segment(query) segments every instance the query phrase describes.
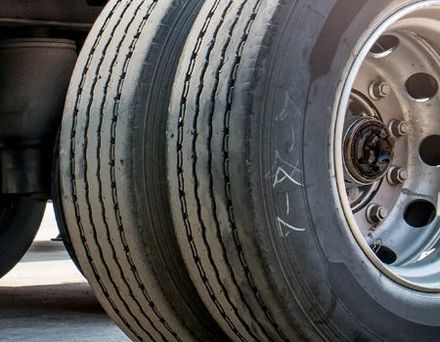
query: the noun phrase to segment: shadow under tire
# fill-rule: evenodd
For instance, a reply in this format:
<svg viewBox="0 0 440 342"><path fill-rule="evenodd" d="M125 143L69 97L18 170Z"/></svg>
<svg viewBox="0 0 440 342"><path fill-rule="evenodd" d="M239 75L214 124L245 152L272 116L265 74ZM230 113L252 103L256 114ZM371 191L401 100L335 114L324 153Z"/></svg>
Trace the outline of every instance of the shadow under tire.
<svg viewBox="0 0 440 342"><path fill-rule="evenodd" d="M205 308L188 275L177 245L166 199L167 187L165 167L166 123L169 98L179 56L189 30L202 2L190 0L135 0L131 1L113 0L108 3L88 37L73 75L64 113L60 143L60 172L62 203L66 226L77 258L83 272L104 308L129 337L135 340L168 341L223 341L227 338Z"/></svg>

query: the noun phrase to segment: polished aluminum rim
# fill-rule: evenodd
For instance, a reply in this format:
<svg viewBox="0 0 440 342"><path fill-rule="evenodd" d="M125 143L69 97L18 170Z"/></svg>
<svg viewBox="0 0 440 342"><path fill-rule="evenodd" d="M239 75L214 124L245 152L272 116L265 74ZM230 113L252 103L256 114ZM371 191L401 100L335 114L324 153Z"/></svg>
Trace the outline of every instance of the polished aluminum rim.
<svg viewBox="0 0 440 342"><path fill-rule="evenodd" d="M374 30L365 34L353 55L358 57L348 65L341 88L341 95L335 106L336 124L334 138L335 146L333 161L336 173L336 189L351 230L358 243L370 260L387 276L405 286L426 292L440 292L440 85L440 1L421 1L400 9L378 24Z"/></svg>

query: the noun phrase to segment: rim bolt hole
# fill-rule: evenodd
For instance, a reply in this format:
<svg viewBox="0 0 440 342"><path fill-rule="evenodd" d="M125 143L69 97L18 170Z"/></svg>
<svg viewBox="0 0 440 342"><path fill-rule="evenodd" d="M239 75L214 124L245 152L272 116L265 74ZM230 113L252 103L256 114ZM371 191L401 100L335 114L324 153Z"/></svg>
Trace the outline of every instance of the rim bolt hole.
<svg viewBox="0 0 440 342"><path fill-rule="evenodd" d="M439 87L438 81L431 75L424 73L418 73L413 75L407 80L406 84L406 88L408 93L411 98L418 102L426 102L431 100L438 93Z"/></svg>
<svg viewBox="0 0 440 342"><path fill-rule="evenodd" d="M388 211L384 206L377 204L371 204L367 209L367 219L370 223L374 224L378 224L382 222L389 216L389 212Z"/></svg>
<svg viewBox="0 0 440 342"><path fill-rule="evenodd" d="M396 253L389 248L385 246L381 246L377 247L373 246L370 246L370 247L376 255L384 264L391 265L395 263L397 259L397 257Z"/></svg>
<svg viewBox="0 0 440 342"><path fill-rule="evenodd" d="M378 58L378 59L387 57L389 55L399 46L400 42L399 38L393 35L388 34L386 35L381 36L371 49L370 53L374 58Z"/></svg>
<svg viewBox="0 0 440 342"><path fill-rule="evenodd" d="M440 136L436 135L433 135L426 138L422 143L420 147L420 156L424 163L430 166L435 167L440 167Z"/></svg>
<svg viewBox="0 0 440 342"><path fill-rule="evenodd" d="M435 219L436 215L436 207L430 202L426 200L416 200L409 204L404 214L404 218L407 224L415 228L422 228L427 226L432 223Z"/></svg>

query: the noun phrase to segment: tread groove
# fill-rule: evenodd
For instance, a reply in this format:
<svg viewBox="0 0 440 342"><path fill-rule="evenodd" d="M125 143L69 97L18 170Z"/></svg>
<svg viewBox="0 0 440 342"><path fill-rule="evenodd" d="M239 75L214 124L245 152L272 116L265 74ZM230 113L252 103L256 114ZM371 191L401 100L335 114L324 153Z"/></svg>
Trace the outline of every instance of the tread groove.
<svg viewBox="0 0 440 342"><path fill-rule="evenodd" d="M183 143L184 135L183 131L186 109L192 74L195 68L195 63L213 16L214 16L221 0L216 0L212 6L199 34L193 50L189 67L186 73L184 87L181 99L178 126L177 151L177 177L179 185L179 194L180 206L189 245L201 279L208 293L215 305L218 311L232 331L242 342L247 340L242 336L232 320L227 316L226 312L221 303L216 297L208 278L199 255L198 249L194 240L190 221L188 215L183 170ZM208 256L215 271L217 279L221 286L227 301L231 306L236 314L240 322L246 326L238 314L238 310L231 301L224 286L219 279L219 274L211 255L209 251L209 246L207 246ZM230 1L223 12L219 25L215 29L214 39L224 22L224 19L229 9L232 5L232 1ZM246 327L247 331L251 333L249 327ZM205 242L206 246L206 236L204 236Z"/></svg>
<svg viewBox="0 0 440 342"><path fill-rule="evenodd" d="M209 132L208 156L209 182L209 194L212 205L212 214L215 224L217 238L221 246L223 257L232 280L239 294L242 301L246 307L250 315L267 339L271 340L267 332L252 310L249 304L245 298L242 290L238 283L236 276L228 257L226 247L221 233L219 220L217 216L217 205L214 196L214 184L212 173L212 131L213 133L212 120L214 115L215 101L217 91L220 80L220 75L225 63L227 50L230 45L234 31L241 17L247 1L243 1L240 6L233 22L229 27L227 40L222 49L220 60L220 64L217 69L211 97L211 110L209 114L210 119ZM195 194L198 211L198 218L203 228L204 235L207 228L201 214L201 209L202 205L198 193L198 186L199 182L197 174L197 164L198 160L197 156L198 126L198 120L200 113L200 105L202 93L205 86L204 81L209 62L209 55L206 60L205 66L200 79L196 101L196 106L194 118L194 137L192 146L193 160L193 176L195 180ZM210 246L205 236L204 236L205 245ZM215 43L213 43L208 54L210 55ZM257 338L253 333L249 331L256 340ZM210 255L211 263L215 263ZM220 277L218 274L217 278L220 282ZM226 292L223 284L222 289ZM246 324L248 330L250 325ZM215 36L212 41L215 42ZM234 312L238 315L240 313Z"/></svg>
<svg viewBox="0 0 440 342"><path fill-rule="evenodd" d="M104 203L102 197L102 184L100 176L101 166L98 148L98 168L97 175L99 190L99 199L102 211L102 219L105 223L107 240L112 250L113 257L118 267L119 272L129 292L131 298L136 304L138 308L156 332L160 335L163 340L167 340L165 337L146 313L130 287L124 275L124 272L116 254L116 250L112 242L105 213L106 212ZM132 18L124 30L124 35L118 44L117 48L110 71L111 71L119 55L121 46L124 42L129 30L145 2L140 2L136 9ZM101 133L103 114L103 107L107 98L108 87L112 73L109 73L109 77L105 86L103 99L101 104L100 117L100 126L98 130L98 137L99 145L101 142ZM87 123L84 133L84 155L87 155L88 143L88 130L89 126ZM147 15L143 18L143 22L147 20L156 3L154 0L147 10ZM86 111L88 124L90 121L90 114L92 103L90 100ZM94 91L98 80L96 76L90 94L90 98L93 98ZM119 215L117 215L119 231L121 231L122 223ZM151 308L151 298L145 295L146 291L142 291ZM129 261L131 266L131 270L134 274L135 267L133 262ZM125 238L122 238L124 248L128 248ZM98 75L103 64L99 65L95 75ZM85 179L87 179L87 167L85 165L84 172ZM127 259L131 259L129 251L126 251ZM139 277L135 276L138 286L140 282ZM168 326L170 333L173 334L172 330ZM128 53L127 58L132 57ZM115 190L116 186L111 185ZM90 212L93 210L89 207ZM160 317L159 321L162 323Z"/></svg>
<svg viewBox="0 0 440 342"><path fill-rule="evenodd" d="M229 141L230 119L235 88L236 81L245 44L247 43L250 31L263 2L263 0L258 0L255 5L251 17L246 26L241 39L241 43L237 49L235 62L230 75L229 83L229 87L227 99L227 106L225 114L223 147L225 183L225 192L227 195L227 202L228 206L229 222L233 231L234 242L235 242L237 249L240 253L240 259L248 281L248 284L252 290L256 299L268 320L283 340L288 341L288 339L279 326L273 318L269 310L257 288L254 281L245 257L235 221L231 192L229 153Z"/></svg>
<svg viewBox="0 0 440 342"><path fill-rule="evenodd" d="M126 326L138 339L142 340L142 337L137 334L123 316L110 296L106 286L102 281L94 261L82 225L79 212L78 198L76 195L76 181L72 182L77 222L80 229L81 238L85 246L87 256L95 276L108 301L117 315L119 316ZM95 41L82 75L81 84L78 91L74 117L72 128L71 161L72 180L75 179L74 171L75 159L75 140L77 132L77 121L86 75L90 70L91 61L95 53L107 25L105 25L100 31ZM88 108L86 112L87 116L86 125L84 131L84 143L83 152L85 156L88 148L88 132L90 121L90 112L95 88L98 80L98 75L104 61L106 52L110 44L112 37L127 11L134 1L126 2L126 6L116 25L113 27L113 31L103 51L95 76L89 98ZM122 268L116 257L116 252L107 228L107 234L108 242L111 247L115 261L118 266L121 276L129 290L130 296L134 301L152 327L164 341L168 341L144 311L138 300L135 297L124 276ZM86 201L88 208L90 222L93 228L93 234L95 242L98 247L101 259L104 260L104 256L102 248L99 244L91 206L87 173L88 168L86 163L84 163L84 178L86 190ZM140 287L142 292L160 323L179 341L181 340L159 313L144 287ZM131 266L131 269L139 286L141 281L129 252L128 246L122 230L120 231L122 240L126 251L127 259ZM136 33L134 42L137 41L142 30L156 5L158 0L152 0L146 14L142 20L142 22ZM132 312L120 294L119 298L126 310L145 334L152 340L155 340L152 336L142 325L136 315ZM128 30L134 21L144 2L140 2L133 17L130 21L125 30L125 34L119 44L121 48ZM99 199L102 205L102 184L98 172L97 176L99 180L100 192ZM112 280L110 271L106 263L101 263L105 266L107 273L107 277ZM120 214L116 214L119 227L121 230L122 224ZM132 55L133 54L127 54L126 65ZM113 181L113 194L116 195L116 189ZM116 284L112 283L115 290L119 294ZM125 70L122 75L122 79L126 76ZM114 136L111 141L114 147ZM107 24L110 20L110 16L106 20ZM131 50L135 45L132 41ZM103 218L105 223L105 215L103 211ZM118 90L123 89L120 86ZM117 205L114 206L116 211ZM117 4L121 4L120 0ZM115 154L110 153L111 156Z"/></svg>
<svg viewBox="0 0 440 342"><path fill-rule="evenodd" d="M255 299L267 320L282 340L288 340L277 323L276 323L256 286L244 255L235 220L233 209L230 185L229 158L229 124L236 79L244 47L248 39L249 33L262 4L262 0L258 0L252 9L252 13L241 37L241 41L236 52L235 59L228 85L226 111L224 115L223 160L223 168L225 184L226 203L229 225L232 230L232 235L247 282L254 295ZM185 187L185 178L183 168L184 125L187 108L188 96L192 80L192 76L200 50L202 40L212 19L213 14L210 13L200 31L199 38L194 47L184 83L181 99L178 124L177 151L177 177L180 193L181 211L187 233L187 238L196 264L205 287L211 292L209 281L204 270L202 262L199 257L192 233L191 223L188 217ZM232 282L236 288L243 303L251 317L266 338L270 339L268 333L245 298L242 290L239 285L231 264L227 255L227 250L221 234L216 201L214 197L214 183L212 171L212 141L213 133L212 122L215 110L215 99L221 74L225 61L226 54L236 25L239 20L246 2L240 6L234 22L230 26L228 39L223 48L219 66L216 72L216 78L211 95L211 111L209 115L208 148L209 194L212 205L212 214L215 225L217 239L221 246L224 261L231 277ZM197 218L202 230L202 238L219 285L237 317L251 336L257 339L247 323L243 321L235 306L231 301L226 289L220 278L219 272L212 255L211 248L206 235L207 228L201 213L202 204L199 195L199 181L197 173L198 160L197 156L198 126L198 118L200 114L200 104L204 86L204 81L211 53L214 47L218 28L208 48L206 59L200 78L196 98L196 107L192 126L193 132L192 151L192 175L194 179L194 187L195 201L197 208ZM210 295L225 320L224 314L218 306L217 300ZM224 11L220 26L224 21L228 10ZM232 331L240 338L234 327L230 326Z"/></svg>
<svg viewBox="0 0 440 342"><path fill-rule="evenodd" d="M76 220L79 230L81 240L95 278L99 285L103 293L113 310L120 318L123 324L130 330L132 330L130 323L121 315L119 310L111 298L105 285L101 283L101 278L93 260L86 236L85 237L84 229L80 215L80 211L77 193L76 176L74 171L76 160L75 161L76 153L76 130L79 111L78 104L82 101L84 85L89 68L94 56L96 49L100 42L101 38L104 33L116 10L122 2L121 0L115 2L114 6L110 11L99 31L94 42L82 73L77 92L74 110L72 118L72 123L70 136L71 140L70 147L70 165L71 189ZM134 334L138 340L142 340L141 336L135 333Z"/></svg>
<svg viewBox="0 0 440 342"><path fill-rule="evenodd" d="M209 194L213 206L212 213L216 227L217 232L217 236L221 244L223 255L233 281L239 292L241 300L243 301L251 316L260 328L264 335L270 340L268 333L256 316L246 299L242 290L237 280L231 264L227 255L227 251L220 229L220 223L217 214L217 202L214 195L214 182L212 170L212 160L213 155L212 151L213 139L213 120L215 109L217 92L220 81L221 73L225 64L226 53L232 39L234 28L240 17L240 13L236 18L234 23L232 26L228 36L227 43L224 45L220 59L220 63L216 71L215 80L211 95L211 109L209 116L208 151L209 185ZM234 231L234 241L236 245L238 253L240 254L240 260L247 276L250 273L245 260L242 257L242 247L240 242ZM263 303L264 307L262 307L263 312L266 314L268 310L257 291L255 285L247 279L250 287L254 290L254 294L259 304ZM236 77L238 70L238 65L236 64L232 70L232 74ZM283 334L278 331L278 327L276 324L274 327L280 337L286 340ZM228 204L230 200L230 188L225 191L228 198ZM253 10L255 14L260 5L258 4ZM246 29L250 29L249 22ZM273 321L269 319L270 323L273 325ZM225 127L224 132L228 131ZM254 20L254 14L251 19ZM197 139L197 133L194 138Z"/></svg>
<svg viewBox="0 0 440 342"><path fill-rule="evenodd" d="M128 261L132 267L132 271L134 275L138 285L158 320L171 335L178 341L182 341L182 340L161 315L142 282L130 252L130 249L126 239L122 221L122 217L120 212L117 191L115 171L116 163L114 151L115 150L116 136L116 128L118 121L118 116L119 100L121 97L127 71L134 50L147 21L159 0L153 0L152 4L142 21L135 35L135 39L131 43L123 68L124 71L119 81L112 114L111 144L110 163L111 182L115 185L113 189L113 194L112 198L116 215L118 226L126 253ZM102 190L102 184L100 181L100 186Z"/></svg>

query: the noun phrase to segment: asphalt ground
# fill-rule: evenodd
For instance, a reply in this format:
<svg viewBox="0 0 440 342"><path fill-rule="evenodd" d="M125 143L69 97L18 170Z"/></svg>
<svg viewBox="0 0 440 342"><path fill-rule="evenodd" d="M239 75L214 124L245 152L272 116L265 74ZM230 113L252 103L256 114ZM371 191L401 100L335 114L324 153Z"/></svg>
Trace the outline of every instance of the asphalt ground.
<svg viewBox="0 0 440 342"><path fill-rule="evenodd" d="M10 273L0 280L0 341L82 341L92 341L119 342L128 340L118 327L109 319L95 298L87 282L71 261L61 242L51 241L58 233L51 205L48 206L44 220L33 246L20 262Z"/></svg>

